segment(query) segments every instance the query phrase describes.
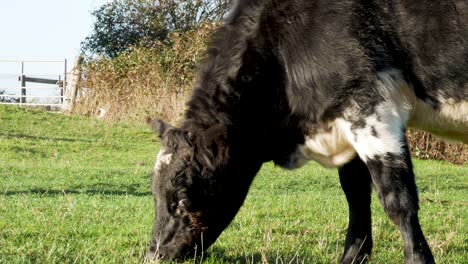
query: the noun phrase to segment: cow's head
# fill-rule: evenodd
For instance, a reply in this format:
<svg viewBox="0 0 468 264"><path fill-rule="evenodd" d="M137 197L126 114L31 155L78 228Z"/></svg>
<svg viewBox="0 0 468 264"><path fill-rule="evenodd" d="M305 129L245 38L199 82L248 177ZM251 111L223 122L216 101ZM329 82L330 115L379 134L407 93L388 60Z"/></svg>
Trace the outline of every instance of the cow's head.
<svg viewBox="0 0 468 264"><path fill-rule="evenodd" d="M217 125L196 133L172 127L160 121L150 121L153 127L161 138L161 146L153 172L152 179L152 190L155 198L156 214L150 248L149 257L171 259L189 257L204 250L210 246L234 217L246 196L248 186L239 187L240 181L233 184L239 186L232 186L230 173L226 172L230 153L227 143L227 132L224 126ZM235 193L233 189L239 190Z"/></svg>

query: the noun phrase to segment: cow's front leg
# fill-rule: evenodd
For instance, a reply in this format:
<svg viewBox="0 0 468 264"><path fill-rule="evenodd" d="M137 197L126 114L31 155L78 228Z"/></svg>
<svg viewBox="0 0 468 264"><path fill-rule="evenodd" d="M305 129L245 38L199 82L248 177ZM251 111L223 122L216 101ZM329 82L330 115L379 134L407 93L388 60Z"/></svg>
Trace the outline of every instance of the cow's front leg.
<svg viewBox="0 0 468 264"><path fill-rule="evenodd" d="M408 147L405 135L405 123L408 116L408 109L398 99L394 101L384 101L375 107L374 111L361 112L356 111L352 121L343 121L343 128L349 140L360 157L368 167L372 181L386 213L393 222L399 227L404 243L405 263L434 263L434 259L422 232L418 218L418 196Z"/></svg>
<svg viewBox="0 0 468 264"><path fill-rule="evenodd" d="M418 212L419 208L418 203L417 189L411 163L410 154L406 144L403 149L403 153L398 154L394 153L388 153L370 158L366 163L371 173L374 184L377 192L385 211L394 224L398 226L404 241L405 251L405 263L434 263L434 259L421 229L418 218Z"/></svg>
<svg viewBox="0 0 468 264"><path fill-rule="evenodd" d="M371 253L373 242L372 242L371 219L371 177L368 169L359 157L355 157L353 160L339 169L340 182L347 199L349 208L349 222L344 251L341 261L341 263L362 263L367 260Z"/></svg>

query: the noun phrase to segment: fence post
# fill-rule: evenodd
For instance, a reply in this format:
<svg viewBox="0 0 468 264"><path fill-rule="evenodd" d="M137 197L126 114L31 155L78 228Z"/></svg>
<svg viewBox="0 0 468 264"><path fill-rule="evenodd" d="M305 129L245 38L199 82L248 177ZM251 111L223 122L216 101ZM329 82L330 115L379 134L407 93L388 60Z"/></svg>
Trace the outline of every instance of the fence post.
<svg viewBox="0 0 468 264"><path fill-rule="evenodd" d="M64 109L64 95L67 91L67 59L65 59L64 62L64 76L63 83L60 95L61 95L61 99L62 109Z"/></svg>
<svg viewBox="0 0 468 264"><path fill-rule="evenodd" d="M21 64L21 93L20 102L20 106L24 103L26 103L26 81L24 73L24 61L22 61Z"/></svg>
<svg viewBox="0 0 468 264"><path fill-rule="evenodd" d="M67 90L65 90L64 110L69 112L73 112L77 99L78 95L79 85L81 85L82 66L83 56L81 55L76 58L76 60L75 64L73 67L71 71L71 75L68 82L67 86Z"/></svg>
<svg viewBox="0 0 468 264"><path fill-rule="evenodd" d="M26 81L25 76L23 73L21 76L21 90L20 105L24 103L26 103Z"/></svg>

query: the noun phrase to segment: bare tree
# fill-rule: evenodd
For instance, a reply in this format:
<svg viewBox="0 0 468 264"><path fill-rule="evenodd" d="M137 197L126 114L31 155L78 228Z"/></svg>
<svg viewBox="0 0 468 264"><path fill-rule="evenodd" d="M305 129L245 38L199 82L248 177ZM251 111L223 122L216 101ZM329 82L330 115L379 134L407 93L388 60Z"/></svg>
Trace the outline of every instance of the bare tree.
<svg viewBox="0 0 468 264"><path fill-rule="evenodd" d="M208 21L213 22L221 20L228 10L229 10L232 0L165 0L163 1L155 1L162 3L161 7L165 8L164 14L166 12L169 25L169 29L173 31L186 31L199 26L200 24Z"/></svg>

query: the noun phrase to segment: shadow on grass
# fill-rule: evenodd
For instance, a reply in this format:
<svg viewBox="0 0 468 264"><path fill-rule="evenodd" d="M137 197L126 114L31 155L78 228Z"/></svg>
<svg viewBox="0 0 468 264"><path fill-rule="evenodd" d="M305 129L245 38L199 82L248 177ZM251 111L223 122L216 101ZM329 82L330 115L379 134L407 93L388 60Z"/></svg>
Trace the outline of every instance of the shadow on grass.
<svg viewBox="0 0 468 264"><path fill-rule="evenodd" d="M13 146L11 147L10 148L11 152L16 154L19 155L31 155L38 156L44 158L48 157L49 153L48 153L44 151L40 151L33 147L23 147Z"/></svg>
<svg viewBox="0 0 468 264"><path fill-rule="evenodd" d="M285 254L279 254L267 251L266 253L257 252L234 256L226 256L226 250L224 249L215 247L206 252L201 256L198 255L194 258L188 258L183 261L183 263L206 263L204 262L212 263L229 264L250 264L265 263L292 264L315 263L319 264L322 263L329 263L331 262L316 261L312 260L310 256L301 255ZM153 261L146 259L142 257L144 263L159 263L169 264L182 263L177 261L161 260Z"/></svg>
<svg viewBox="0 0 468 264"><path fill-rule="evenodd" d="M67 138L44 137L40 136L34 136L23 134L12 134L6 133L8 134L0 134L2 136L8 139L24 139L36 141L40 140L49 141L55 141L74 142L94 143L96 141L83 139Z"/></svg>
<svg viewBox="0 0 468 264"><path fill-rule="evenodd" d="M150 191L146 192L138 191L131 187L124 190L101 189L96 188L82 189L52 189L36 188L27 190L9 191L4 192L0 194L5 196L28 195L36 195L49 197L58 196L63 196L73 194L78 194L110 196L135 196L139 197L148 196L152 196L152 193Z"/></svg>
<svg viewBox="0 0 468 264"><path fill-rule="evenodd" d="M205 258L210 258L219 260L223 263L253 264L254 263L289 263L293 264L300 263L318 263L311 260L310 256L287 253L285 254L280 254L277 252L271 252L267 250L266 252L254 252L236 256L227 256L226 250L218 247L214 247L206 253ZM197 260L200 260L200 257L197 257Z"/></svg>

